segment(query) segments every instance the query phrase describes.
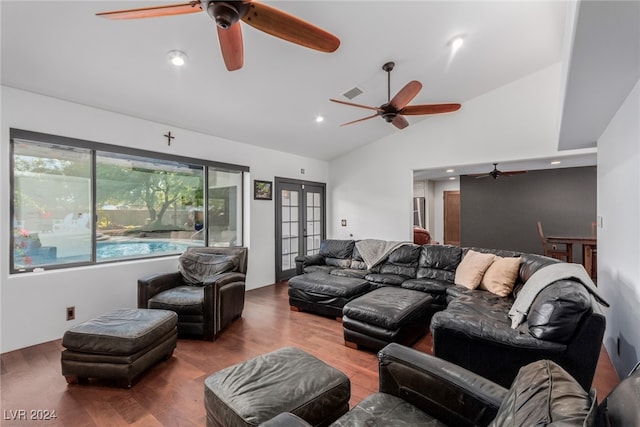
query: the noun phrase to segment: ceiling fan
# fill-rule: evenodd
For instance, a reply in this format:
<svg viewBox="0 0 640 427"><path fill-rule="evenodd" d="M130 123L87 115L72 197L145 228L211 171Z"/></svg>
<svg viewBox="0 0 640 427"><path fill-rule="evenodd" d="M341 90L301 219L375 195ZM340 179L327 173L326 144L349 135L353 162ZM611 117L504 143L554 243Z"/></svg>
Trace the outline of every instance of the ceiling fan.
<svg viewBox="0 0 640 427"><path fill-rule="evenodd" d="M497 167L498 163L493 163L494 167L494 169L488 173L486 174L476 175L475 178L479 178L492 177L493 179L497 179L502 176L504 176L508 177L512 175L521 174L527 173L528 172L523 170L521 171L512 171L504 172L497 169Z"/></svg>
<svg viewBox="0 0 640 427"><path fill-rule="evenodd" d="M373 115L342 124L342 126L351 124L370 119L380 115L386 122L391 123L400 130L406 128L409 124L404 115L424 115L437 114L457 111L462 105L455 103L419 105L407 105L419 92L422 88L422 84L416 80L408 82L392 99L390 95L390 74L396 64L393 62L387 62L381 67L388 74L388 102L378 107L372 107L348 102L334 99L330 99L331 101L342 104L377 111Z"/></svg>
<svg viewBox="0 0 640 427"><path fill-rule="evenodd" d="M273 7L252 0L230 1L195 0L186 3L98 13L96 15L104 18L117 20L147 18L194 13L206 10L216 23L219 43L226 67L230 72L239 69L243 66L243 50L242 35L239 20L261 31L290 42L312 49L324 52L333 52L340 46L340 40L333 35L301 19Z"/></svg>

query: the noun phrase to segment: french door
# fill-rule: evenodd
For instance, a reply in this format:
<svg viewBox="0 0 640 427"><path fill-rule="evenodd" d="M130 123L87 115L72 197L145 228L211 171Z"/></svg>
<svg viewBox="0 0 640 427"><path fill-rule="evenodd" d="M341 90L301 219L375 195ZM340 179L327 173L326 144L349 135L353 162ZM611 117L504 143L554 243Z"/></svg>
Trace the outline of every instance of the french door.
<svg viewBox="0 0 640 427"><path fill-rule="evenodd" d="M322 183L309 182L276 177L275 181L276 203L276 257L275 261L276 267L276 281L287 280L295 275L295 258L300 255L310 255L318 253L321 240L325 238L326 229L325 222L325 193L326 185Z"/></svg>

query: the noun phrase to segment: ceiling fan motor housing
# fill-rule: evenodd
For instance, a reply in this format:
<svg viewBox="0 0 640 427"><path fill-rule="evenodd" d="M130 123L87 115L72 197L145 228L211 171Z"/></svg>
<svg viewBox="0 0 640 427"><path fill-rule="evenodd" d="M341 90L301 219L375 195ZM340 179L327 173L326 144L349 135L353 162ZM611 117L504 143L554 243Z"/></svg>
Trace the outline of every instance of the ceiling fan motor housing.
<svg viewBox="0 0 640 427"><path fill-rule="evenodd" d="M248 4L246 4L241 1L231 1L227 2L213 1L209 1L206 7L207 13L214 19L218 27L222 29L227 29L246 15L248 8Z"/></svg>

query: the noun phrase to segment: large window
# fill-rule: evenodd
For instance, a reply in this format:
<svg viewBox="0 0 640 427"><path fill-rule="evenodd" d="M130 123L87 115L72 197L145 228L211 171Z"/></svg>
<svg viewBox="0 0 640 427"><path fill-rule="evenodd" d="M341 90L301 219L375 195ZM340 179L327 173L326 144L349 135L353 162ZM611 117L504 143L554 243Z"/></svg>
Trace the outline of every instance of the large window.
<svg viewBox="0 0 640 427"><path fill-rule="evenodd" d="M11 211L12 219L11 272L31 271L35 268L53 268L180 253L188 246L242 246L242 195L245 167L165 155L12 129L12 188Z"/></svg>

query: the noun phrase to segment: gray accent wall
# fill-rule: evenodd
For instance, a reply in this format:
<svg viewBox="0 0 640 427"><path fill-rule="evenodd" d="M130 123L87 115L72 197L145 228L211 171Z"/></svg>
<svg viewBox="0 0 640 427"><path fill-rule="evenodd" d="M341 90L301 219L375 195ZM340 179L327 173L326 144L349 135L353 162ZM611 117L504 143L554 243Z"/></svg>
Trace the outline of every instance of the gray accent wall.
<svg viewBox="0 0 640 427"><path fill-rule="evenodd" d="M490 177L480 178L465 176L460 176L460 208L461 246L471 246L507 249L532 253L542 253L542 247L537 233L536 222L541 221L546 235L590 236L591 232L591 224L596 221L596 210L597 170L595 166L586 167L531 171L527 173L494 179ZM580 245L574 248L574 262L581 262Z"/></svg>

